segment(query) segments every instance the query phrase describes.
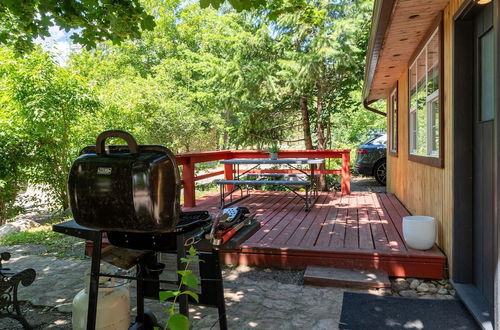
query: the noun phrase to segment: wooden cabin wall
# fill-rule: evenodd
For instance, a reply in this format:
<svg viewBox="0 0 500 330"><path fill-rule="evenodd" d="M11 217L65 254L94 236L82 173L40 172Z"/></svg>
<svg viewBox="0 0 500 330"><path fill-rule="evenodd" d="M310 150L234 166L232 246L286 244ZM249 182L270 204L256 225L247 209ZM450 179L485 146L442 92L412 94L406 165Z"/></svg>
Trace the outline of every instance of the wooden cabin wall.
<svg viewBox="0 0 500 330"><path fill-rule="evenodd" d="M387 190L396 194L398 198L413 215L428 215L436 218L438 225L437 243L447 256L449 265L452 261L452 223L453 219L452 200L452 135L453 131L452 122L452 42L453 16L464 0L451 0L443 14L444 61L443 65L444 85L441 89L444 93L444 131L442 135L444 139L444 168L437 168L408 160L409 143L408 138L408 65L398 80L398 149L398 157L388 154L388 167Z"/></svg>

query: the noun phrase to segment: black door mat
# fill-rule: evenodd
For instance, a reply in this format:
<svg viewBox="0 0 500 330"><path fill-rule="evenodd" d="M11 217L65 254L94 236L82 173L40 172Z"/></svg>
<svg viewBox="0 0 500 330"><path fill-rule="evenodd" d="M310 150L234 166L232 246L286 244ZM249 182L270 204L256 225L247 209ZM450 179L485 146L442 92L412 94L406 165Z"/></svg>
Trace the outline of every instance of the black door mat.
<svg viewBox="0 0 500 330"><path fill-rule="evenodd" d="M384 330L403 329L422 330L473 330L479 328L470 314L459 300L442 300L405 298L401 297L379 296L370 294L350 292L344 292L340 324L340 329L347 330Z"/></svg>

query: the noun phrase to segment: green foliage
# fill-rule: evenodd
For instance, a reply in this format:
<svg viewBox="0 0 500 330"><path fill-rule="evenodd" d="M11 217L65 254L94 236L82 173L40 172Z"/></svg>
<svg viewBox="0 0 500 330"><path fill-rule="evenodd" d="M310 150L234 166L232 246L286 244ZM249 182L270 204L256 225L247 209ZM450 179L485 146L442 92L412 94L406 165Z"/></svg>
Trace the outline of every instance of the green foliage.
<svg viewBox="0 0 500 330"><path fill-rule="evenodd" d="M277 143L273 143L270 147L267 148L269 149L267 149L269 153L278 153L280 151L280 147Z"/></svg>
<svg viewBox="0 0 500 330"><path fill-rule="evenodd" d="M69 71L55 64L47 54L37 51L22 59L15 59L13 53L0 48L0 61L8 63L0 69L0 78L3 87L0 91L0 99L3 107L7 110L4 114L1 137L6 140L5 149L15 166L3 160L1 166L9 168L8 173L15 173L16 180L24 180L32 183L44 185L52 198L63 208L67 208L67 196L66 183L69 167L81 148L86 132L80 132L82 118L100 105L82 84L82 82Z"/></svg>
<svg viewBox="0 0 500 330"><path fill-rule="evenodd" d="M15 1L1 1L0 8L0 44L11 45L18 51L25 52L32 49L34 38L49 36L49 27L56 25L67 31L77 28L71 37L74 42L90 47L95 47L96 43L106 40L110 40L117 43L129 38L139 38L142 30L151 30L155 25L153 16L147 14L139 0L104 1L90 0L53 0Z"/></svg>
<svg viewBox="0 0 500 330"><path fill-rule="evenodd" d="M195 290L198 290L199 282L198 278L188 268L191 263L199 263L200 259L196 257L197 253L196 249L192 246L190 246L188 258L181 258L181 262L185 264L185 270L178 270L177 273L181 276L179 286L177 291L163 291L159 293L159 298L160 302L166 302L170 300L170 305L167 309L169 316L164 329L179 330L189 330L190 325L189 320L186 316L176 313L176 303L179 296L184 295L188 295L198 302L199 298L197 294L189 290L181 291L184 285Z"/></svg>
<svg viewBox="0 0 500 330"><path fill-rule="evenodd" d="M265 10L268 16L274 19L285 13L289 13L298 11L306 7L307 0L226 0L233 8L239 12L247 10ZM200 7L205 8L212 7L218 10L226 1L224 0L200 0Z"/></svg>
<svg viewBox="0 0 500 330"><path fill-rule="evenodd" d="M22 164L27 162L27 158L25 152L26 147L23 142L21 130L16 124L7 120L6 112L0 114L0 224L3 224L8 217L15 215L14 202L18 192L21 188L22 183L21 178ZM2 100L0 97L0 108L4 108Z"/></svg>
<svg viewBox="0 0 500 330"><path fill-rule="evenodd" d="M65 67L61 67L47 54L38 49L17 58L12 50L0 48L0 185L5 188L0 190L0 217L8 217L16 193L25 182L42 184L61 207L67 207L66 180L69 167L81 148L92 143L100 132L107 129L122 129L131 132L141 144L164 144L176 153L241 148L260 149L273 143L286 147L303 148L303 120L299 100L306 99L313 143L316 147L351 148L357 146L367 130L385 127L385 119L363 109L359 100L370 17L371 1L340 0L336 2L293 0L251 1L230 1L237 10L248 9L238 13L219 1L205 1L202 5L210 8L202 9L198 4L177 0L142 0L143 9L136 8L129 13L155 16L155 26L135 41L126 40L118 45L111 42L96 43L95 48L73 54ZM0 5L0 18L8 11ZM81 6L88 6L92 1L83 0ZM134 29L134 21L123 28ZM124 1L123 7L136 2ZM102 20L110 18L103 13Z"/></svg>

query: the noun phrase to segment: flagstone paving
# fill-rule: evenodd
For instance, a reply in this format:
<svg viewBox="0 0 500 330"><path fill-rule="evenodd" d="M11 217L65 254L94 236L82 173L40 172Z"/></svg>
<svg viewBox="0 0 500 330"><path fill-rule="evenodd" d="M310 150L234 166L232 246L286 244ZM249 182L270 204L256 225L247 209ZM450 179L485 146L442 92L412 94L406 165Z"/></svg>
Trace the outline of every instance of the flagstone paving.
<svg viewBox="0 0 500 330"><path fill-rule="evenodd" d="M225 296L229 329L337 329L340 315L343 289L308 287L301 284L301 272L295 271L263 270L241 266L236 268L224 268L224 275ZM55 311L70 313L72 299L83 287L83 275L90 266L90 260L77 260L31 255L17 255L14 248L12 259L5 264L13 269L35 268L38 277L30 287L19 287L20 300L26 300L35 306L45 306L48 313ZM194 329L218 329L216 309L191 306L190 313ZM151 301L147 301L146 308L152 311L160 318L164 315L164 305ZM0 320L0 329L15 329L16 324L10 321ZM69 323L63 320L57 329L72 329ZM33 321L36 327L37 319Z"/></svg>

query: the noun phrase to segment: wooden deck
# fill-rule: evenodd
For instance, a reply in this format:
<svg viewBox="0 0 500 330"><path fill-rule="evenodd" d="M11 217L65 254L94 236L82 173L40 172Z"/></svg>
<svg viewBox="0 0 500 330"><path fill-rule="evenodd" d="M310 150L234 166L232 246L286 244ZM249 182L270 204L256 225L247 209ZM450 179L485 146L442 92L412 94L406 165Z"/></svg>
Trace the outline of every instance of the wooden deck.
<svg viewBox="0 0 500 330"><path fill-rule="evenodd" d="M407 247L402 238L402 217L410 214L394 195L383 193L354 192L350 195L342 195L338 193L321 193L313 209L309 212L304 211L304 202L290 192L256 191L237 205L248 206L261 222L261 228L243 244L239 250L222 250L225 263L250 265L262 267L304 268L310 265L323 266L333 266L354 269L379 269L388 272L390 276L441 278L445 276L446 257L435 245L433 249L425 251L414 250ZM197 200L197 206L186 210L204 209L216 213L219 205L218 195L211 195Z"/></svg>

